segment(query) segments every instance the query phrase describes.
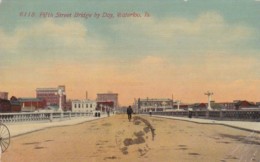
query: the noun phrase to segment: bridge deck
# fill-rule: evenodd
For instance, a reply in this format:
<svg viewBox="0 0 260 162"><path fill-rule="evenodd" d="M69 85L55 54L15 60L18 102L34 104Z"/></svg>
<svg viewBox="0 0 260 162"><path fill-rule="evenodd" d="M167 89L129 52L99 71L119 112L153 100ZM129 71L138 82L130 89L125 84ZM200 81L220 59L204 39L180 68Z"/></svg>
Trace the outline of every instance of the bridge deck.
<svg viewBox="0 0 260 162"><path fill-rule="evenodd" d="M134 122L129 122L126 115L116 115L108 118L104 118L99 120L91 121L76 125L70 126L57 127L35 132L12 138L11 145L8 149L2 156L2 161L24 161L28 162L33 161L86 161L91 162L108 161L121 162L146 161L153 162L164 161L168 162L177 161L198 161L202 162L215 161L260 161L260 135L254 132L246 131L218 125L202 124L162 118L158 118L146 116L140 116L142 120L138 119Z"/></svg>

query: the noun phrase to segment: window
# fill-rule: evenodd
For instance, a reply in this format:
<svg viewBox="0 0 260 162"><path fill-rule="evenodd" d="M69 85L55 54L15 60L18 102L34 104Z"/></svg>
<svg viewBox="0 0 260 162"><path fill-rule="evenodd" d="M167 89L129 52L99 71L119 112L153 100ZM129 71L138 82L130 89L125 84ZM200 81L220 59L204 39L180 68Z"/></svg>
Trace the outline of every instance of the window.
<svg viewBox="0 0 260 162"><path fill-rule="evenodd" d="M78 104L78 108L80 108L80 104Z"/></svg>
<svg viewBox="0 0 260 162"><path fill-rule="evenodd" d="M90 108L92 108L92 104L90 104Z"/></svg>
<svg viewBox="0 0 260 162"><path fill-rule="evenodd" d="M77 108L77 104L75 104L74 107Z"/></svg>
<svg viewBox="0 0 260 162"><path fill-rule="evenodd" d="M86 104L86 108L88 108L88 104Z"/></svg>

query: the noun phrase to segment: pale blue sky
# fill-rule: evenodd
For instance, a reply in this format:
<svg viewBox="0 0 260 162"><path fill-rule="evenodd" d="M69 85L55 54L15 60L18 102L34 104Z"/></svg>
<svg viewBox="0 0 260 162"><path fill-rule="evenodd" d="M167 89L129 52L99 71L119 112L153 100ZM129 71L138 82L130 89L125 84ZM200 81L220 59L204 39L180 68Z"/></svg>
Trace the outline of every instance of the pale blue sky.
<svg viewBox="0 0 260 162"><path fill-rule="evenodd" d="M69 98L81 98L88 89L92 98L99 92L113 91L121 94L121 103L131 103L135 97L171 97L171 94L182 100L189 102L204 101L203 91L211 90L216 92L215 101L229 101L235 99L246 99L254 101L259 100L258 96L260 79L259 75L260 47L260 23L259 19L260 11L260 2L253 0L190 0L186 1L180 0L158 1L152 0L112 1L102 0L98 1L74 0L46 0L42 1L20 0L3 0L0 4L0 71L2 75L0 82L0 91L7 91L14 95L20 96L24 95L33 96L37 87L46 86L55 86L59 84L67 84ZM109 12L114 14L114 19L100 18L92 18L88 19L80 18L39 18L40 12L49 12L55 14L57 12L72 13L76 12L97 13ZM146 12L150 13L151 17L133 18L116 18L117 12L137 12L142 14ZM36 17L19 17L20 12L36 12ZM188 90L189 95L185 95Z"/></svg>

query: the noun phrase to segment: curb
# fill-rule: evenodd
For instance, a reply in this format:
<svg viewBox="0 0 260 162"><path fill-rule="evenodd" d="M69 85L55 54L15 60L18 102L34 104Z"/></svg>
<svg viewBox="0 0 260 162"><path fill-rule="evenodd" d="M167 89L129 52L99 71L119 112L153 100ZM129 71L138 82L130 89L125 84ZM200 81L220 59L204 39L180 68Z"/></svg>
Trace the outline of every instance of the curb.
<svg viewBox="0 0 260 162"><path fill-rule="evenodd" d="M190 122L198 124L204 124L215 125L219 125L233 128L245 131L254 132L260 134L260 130L255 130L248 128L244 128L236 126L235 126L228 124L221 123L217 123L211 122L213 123L208 122L202 123L204 122L193 121L185 119L178 119L173 117L161 116L154 115L151 117L162 118L176 120L184 121L186 122ZM144 115L147 116L149 115Z"/></svg>
<svg viewBox="0 0 260 162"><path fill-rule="evenodd" d="M88 120L87 118L86 120L71 124L67 124L55 125L51 125L41 128L36 128L33 130L26 131L21 133L18 133L14 135L9 136L12 138L13 138L28 134L36 132L43 130L49 129L52 128L61 127L70 126L82 124L87 122L94 121L100 119L107 118L105 117L102 117L98 118L93 118ZM9 130L10 132L10 129Z"/></svg>

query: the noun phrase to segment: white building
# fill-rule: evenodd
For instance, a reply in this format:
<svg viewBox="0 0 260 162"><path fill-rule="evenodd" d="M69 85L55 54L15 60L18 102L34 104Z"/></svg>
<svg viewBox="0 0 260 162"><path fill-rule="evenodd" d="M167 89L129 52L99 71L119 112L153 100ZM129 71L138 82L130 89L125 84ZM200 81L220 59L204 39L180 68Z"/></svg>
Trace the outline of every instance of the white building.
<svg viewBox="0 0 260 162"><path fill-rule="evenodd" d="M72 112L86 112L91 113L95 111L96 109L97 103L98 102L87 99L83 99L85 100L72 100Z"/></svg>
<svg viewBox="0 0 260 162"><path fill-rule="evenodd" d="M168 111L173 110L173 100L171 99L164 98L160 99L156 98L149 98L141 99L139 98L136 104L137 104L138 111L141 112L149 112L150 110L153 111Z"/></svg>

